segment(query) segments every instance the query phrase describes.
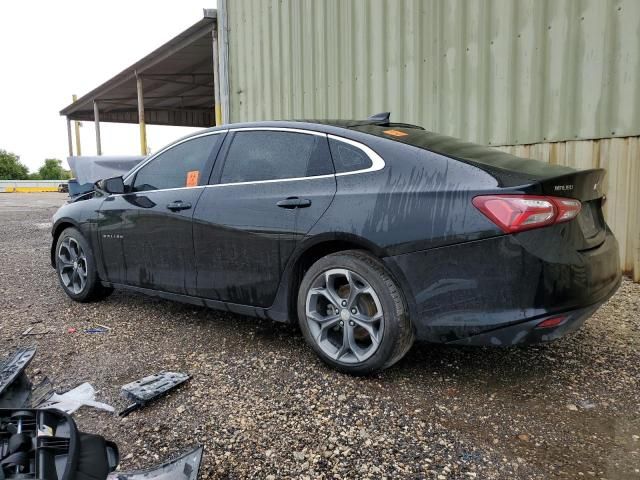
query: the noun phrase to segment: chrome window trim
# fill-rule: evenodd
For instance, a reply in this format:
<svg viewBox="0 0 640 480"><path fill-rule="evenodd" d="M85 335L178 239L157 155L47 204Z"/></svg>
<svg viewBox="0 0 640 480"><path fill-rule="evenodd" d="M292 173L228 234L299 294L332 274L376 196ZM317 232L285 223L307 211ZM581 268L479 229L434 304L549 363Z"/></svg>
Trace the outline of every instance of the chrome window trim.
<svg viewBox="0 0 640 480"><path fill-rule="evenodd" d="M334 174L337 176L344 176L362 173L379 171L385 167L385 163L382 157L369 147L359 142L332 134L328 134L328 138L343 142L351 145L363 151L368 156L372 163L372 164L369 168Z"/></svg>
<svg viewBox="0 0 640 480"><path fill-rule="evenodd" d="M207 185L197 185L199 186L185 187L177 187L164 189L150 190L144 190L133 192L126 193L122 194L111 194L111 196L118 196L133 195L140 194L138 195L153 193L158 192L162 192L182 190L197 189L205 188Z"/></svg>
<svg viewBox="0 0 640 480"><path fill-rule="evenodd" d="M296 133L307 134L318 136L322 136L326 137L328 134L311 130L297 128L281 127L241 127L235 128L230 128L228 130L233 132L238 131L280 131Z"/></svg>
<svg viewBox="0 0 640 480"><path fill-rule="evenodd" d="M373 172L383 169L386 165L383 158L372 149L363 143L333 134L329 134L312 130L284 127L239 127L211 132L207 132L189 137L168 146L158 152L139 165L126 176L125 181L132 175L161 154L178 145L193 139L205 136L218 134L222 133L244 131L280 131L315 135L316 136L322 136L351 145L363 151L371 161L372 165L368 168L346 172L323 175L252 181L243 182L223 183L208 185L202 185L190 187L179 187L166 189L150 190L120 194L113 194L113 196L119 196L140 193L139 194L163 191L170 191L201 188L207 188L266 184L278 182L289 182L305 180L323 179L342 176Z"/></svg>
<svg viewBox="0 0 640 480"><path fill-rule="evenodd" d="M242 127L244 128L230 129L228 131L251 131L255 130L282 131L311 134L318 136L323 136L349 144L361 150L368 156L372 163L370 167L363 169L326 175L299 177L242 182L223 183L211 185L206 185L205 188L216 187L225 187L235 185L249 185L308 180L336 177L363 173L374 172L385 168L385 163L381 156L376 153L373 149L359 142L339 136L310 130L282 127Z"/></svg>
<svg viewBox="0 0 640 480"><path fill-rule="evenodd" d="M237 186L263 184L273 183L278 182L287 182L305 180L311 180L328 178L332 178L336 176L335 174L325 174L327 175L322 175L302 177L296 177L281 179L275 179L255 181L224 183L203 186L206 188L218 187Z"/></svg>

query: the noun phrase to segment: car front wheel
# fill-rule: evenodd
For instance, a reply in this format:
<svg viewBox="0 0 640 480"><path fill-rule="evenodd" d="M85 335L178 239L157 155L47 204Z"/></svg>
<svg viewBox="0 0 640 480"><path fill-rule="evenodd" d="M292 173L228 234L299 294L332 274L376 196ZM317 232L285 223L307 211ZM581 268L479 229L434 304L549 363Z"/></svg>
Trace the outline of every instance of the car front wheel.
<svg viewBox="0 0 640 480"><path fill-rule="evenodd" d="M362 375L388 368L402 358L412 345L415 338L401 290L383 264L376 258L364 251L350 250L329 255L317 261L305 274L298 294L298 314L300 326L306 340L323 361L342 372L358 375Z"/></svg>
<svg viewBox="0 0 640 480"><path fill-rule="evenodd" d="M67 295L74 300L80 302L87 302L101 299L110 294L112 289L101 286L97 275L94 257L87 241L77 228L67 228L59 236L56 246L56 269L61 286Z"/></svg>

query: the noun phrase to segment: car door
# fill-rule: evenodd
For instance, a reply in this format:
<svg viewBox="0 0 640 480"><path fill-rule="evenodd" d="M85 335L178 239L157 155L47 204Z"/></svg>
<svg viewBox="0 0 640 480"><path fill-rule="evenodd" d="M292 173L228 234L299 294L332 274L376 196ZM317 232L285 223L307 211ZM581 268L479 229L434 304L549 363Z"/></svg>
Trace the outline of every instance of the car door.
<svg viewBox="0 0 640 480"><path fill-rule="evenodd" d="M202 194L194 214L194 245L197 271L196 294L204 298L245 305L267 307L272 304L285 265L299 239L295 225L303 225L307 231L325 212L336 192L335 177L326 135L318 132L294 129L246 128L230 131L221 152L224 162L217 162L210 184Z"/></svg>
<svg viewBox="0 0 640 480"><path fill-rule="evenodd" d="M109 280L116 283L182 294L187 293L187 283L195 280L193 248L192 218L194 209L206 183L222 139L221 132L212 132L176 143L161 152L126 178L128 193L107 197L100 210L99 231L102 246L104 266Z"/></svg>

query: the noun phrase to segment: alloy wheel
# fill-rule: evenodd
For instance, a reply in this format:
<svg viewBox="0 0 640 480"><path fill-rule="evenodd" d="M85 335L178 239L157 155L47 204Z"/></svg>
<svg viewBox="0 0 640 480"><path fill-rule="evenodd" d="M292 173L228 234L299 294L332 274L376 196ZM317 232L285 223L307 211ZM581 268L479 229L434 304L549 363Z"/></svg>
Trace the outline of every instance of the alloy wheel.
<svg viewBox="0 0 640 480"><path fill-rule="evenodd" d="M334 360L350 364L363 362L372 356L377 350L381 342L384 331L384 315L379 297L369 283L361 275L346 269L339 268L326 271L317 276L312 283L306 298L306 321L314 340L324 353Z"/></svg>
<svg viewBox="0 0 640 480"><path fill-rule="evenodd" d="M71 237L65 237L60 246L58 252L58 271L63 284L67 289L77 295L83 291L87 283L87 261L85 253L77 240Z"/></svg>

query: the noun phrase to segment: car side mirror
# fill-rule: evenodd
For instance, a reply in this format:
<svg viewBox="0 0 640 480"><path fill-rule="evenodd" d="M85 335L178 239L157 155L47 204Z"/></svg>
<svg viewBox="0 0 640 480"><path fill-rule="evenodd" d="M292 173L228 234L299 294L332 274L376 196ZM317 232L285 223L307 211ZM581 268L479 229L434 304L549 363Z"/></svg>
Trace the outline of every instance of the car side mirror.
<svg viewBox="0 0 640 480"><path fill-rule="evenodd" d="M110 194L125 194L125 187L122 176L118 176L102 180L100 180L97 184L100 189Z"/></svg>

